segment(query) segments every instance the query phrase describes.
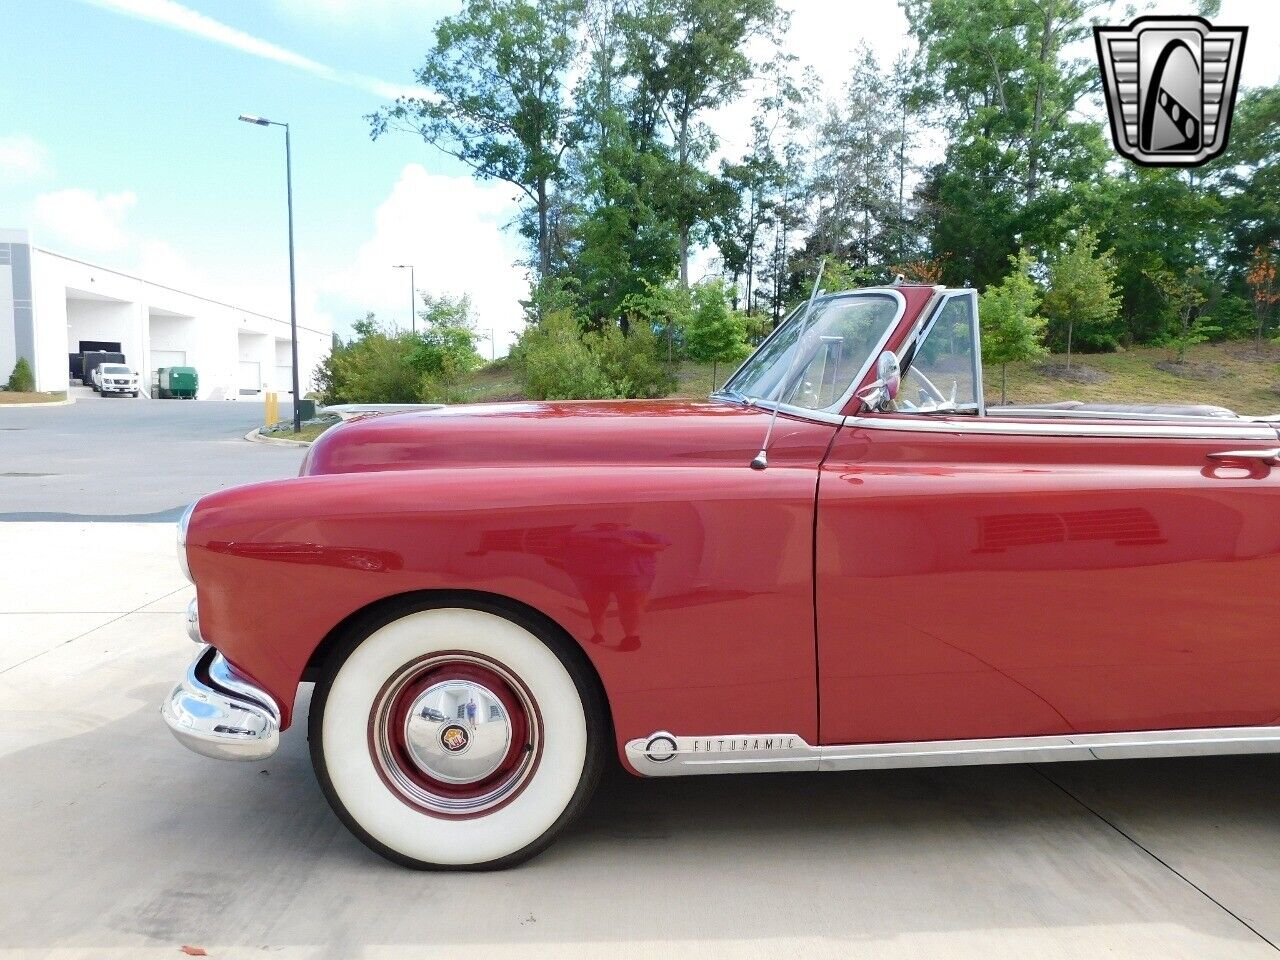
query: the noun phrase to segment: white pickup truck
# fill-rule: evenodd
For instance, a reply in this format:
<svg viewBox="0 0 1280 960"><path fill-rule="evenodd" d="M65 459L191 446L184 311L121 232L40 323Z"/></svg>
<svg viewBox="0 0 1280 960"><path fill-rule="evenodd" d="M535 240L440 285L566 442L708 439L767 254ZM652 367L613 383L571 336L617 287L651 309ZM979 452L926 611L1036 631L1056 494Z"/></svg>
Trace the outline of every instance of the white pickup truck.
<svg viewBox="0 0 1280 960"><path fill-rule="evenodd" d="M127 365L116 363L104 363L94 368L91 374L94 389L105 396L109 394L127 394L136 398L139 393L139 384L138 375Z"/></svg>

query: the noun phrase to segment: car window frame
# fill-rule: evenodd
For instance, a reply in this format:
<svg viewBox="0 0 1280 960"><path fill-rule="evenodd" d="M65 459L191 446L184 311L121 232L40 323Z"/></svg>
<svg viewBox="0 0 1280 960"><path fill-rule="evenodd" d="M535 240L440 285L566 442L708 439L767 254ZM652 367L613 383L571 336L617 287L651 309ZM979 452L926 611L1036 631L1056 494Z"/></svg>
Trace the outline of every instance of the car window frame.
<svg viewBox="0 0 1280 960"><path fill-rule="evenodd" d="M872 296L892 298L896 305L894 315L888 323L886 329L842 395L826 407L812 408L777 402L770 398L750 398L751 405L767 410L777 409L778 413L829 423L843 424L845 417L843 412L874 367L877 359L901 327L907 308L907 301L900 289L886 286L862 288L855 290L823 295L815 300L815 304L841 299ZM803 310L801 306L776 327L726 380L724 389L711 395L724 399L735 399L724 392L755 355L783 330L789 320Z"/></svg>
<svg viewBox="0 0 1280 960"><path fill-rule="evenodd" d="M973 345L973 353L971 361L976 407L975 411L948 411L944 410L924 411L903 410L897 412L903 416L933 416L950 415L979 418L986 418L987 412L983 379L983 365L981 343L981 332L976 288L950 288L942 291L926 309L927 315L916 331L909 335L903 346L900 378L904 382L919 352L953 299L967 299L970 304L970 327Z"/></svg>

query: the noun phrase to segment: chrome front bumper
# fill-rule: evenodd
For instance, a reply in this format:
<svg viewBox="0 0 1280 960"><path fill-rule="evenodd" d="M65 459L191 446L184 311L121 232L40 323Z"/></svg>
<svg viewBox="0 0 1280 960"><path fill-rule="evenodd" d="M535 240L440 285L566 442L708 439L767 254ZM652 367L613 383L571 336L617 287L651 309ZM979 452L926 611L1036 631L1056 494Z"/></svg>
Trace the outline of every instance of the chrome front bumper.
<svg viewBox="0 0 1280 960"><path fill-rule="evenodd" d="M280 711L271 696L238 674L213 647L205 646L188 668L183 680L177 684L161 706L161 714L172 733L181 743L196 753L217 759L260 760L273 754L279 745Z"/></svg>

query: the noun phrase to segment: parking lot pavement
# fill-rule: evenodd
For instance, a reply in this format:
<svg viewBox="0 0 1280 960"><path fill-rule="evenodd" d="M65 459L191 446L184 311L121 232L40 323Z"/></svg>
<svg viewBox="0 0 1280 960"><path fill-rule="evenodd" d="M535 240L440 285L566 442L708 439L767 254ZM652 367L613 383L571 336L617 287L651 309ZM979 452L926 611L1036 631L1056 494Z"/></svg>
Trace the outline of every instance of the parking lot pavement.
<svg viewBox="0 0 1280 960"><path fill-rule="evenodd" d="M176 519L187 504L204 493L234 485L295 475L304 452L301 448L245 443L243 435L262 422L263 405L252 401L186 401L96 397L67 406L43 407L0 405L0 520ZM291 417L291 406L282 404L281 417Z"/></svg>
<svg viewBox="0 0 1280 960"><path fill-rule="evenodd" d="M609 776L584 817L542 856L521 868L494 874L418 874L383 862L352 838L328 809L310 771L303 724L286 733L278 755L256 765L216 762L185 752L164 729L156 707L196 649L184 636L182 610L191 593L173 564L173 530L170 524L0 524L0 555L32 560L7 566L0 590L0 959L146 960L179 957L182 945L202 948L213 958L737 958L1210 958L1274 957L1280 932L1280 831L1277 827L1280 763L1272 757L654 780ZM98 561L108 547L119 560Z"/></svg>

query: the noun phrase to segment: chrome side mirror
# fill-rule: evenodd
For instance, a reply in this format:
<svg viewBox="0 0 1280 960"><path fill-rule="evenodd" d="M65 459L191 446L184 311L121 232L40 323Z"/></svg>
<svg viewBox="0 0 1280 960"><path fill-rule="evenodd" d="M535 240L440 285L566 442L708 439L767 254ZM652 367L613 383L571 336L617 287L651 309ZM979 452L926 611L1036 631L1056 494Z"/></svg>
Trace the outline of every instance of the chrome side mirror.
<svg viewBox="0 0 1280 960"><path fill-rule="evenodd" d="M879 410L886 404L891 402L898 396L901 385L901 373L898 358L892 351L886 350L877 358L876 369L877 379L859 391L858 395L870 410Z"/></svg>
<svg viewBox="0 0 1280 960"><path fill-rule="evenodd" d="M877 361L877 377L886 397L890 401L895 400L899 393L901 385L901 374L899 360L893 351L886 350L882 352Z"/></svg>

